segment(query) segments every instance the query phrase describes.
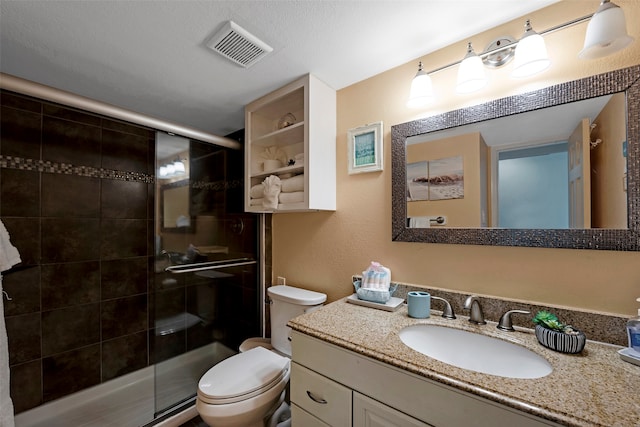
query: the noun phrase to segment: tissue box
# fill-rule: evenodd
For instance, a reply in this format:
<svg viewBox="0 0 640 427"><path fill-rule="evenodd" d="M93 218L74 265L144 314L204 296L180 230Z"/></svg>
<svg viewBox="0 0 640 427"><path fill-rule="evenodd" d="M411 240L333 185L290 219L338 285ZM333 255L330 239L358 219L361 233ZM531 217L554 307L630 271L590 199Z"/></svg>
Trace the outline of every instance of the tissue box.
<svg viewBox="0 0 640 427"><path fill-rule="evenodd" d="M389 290L375 289L369 289L361 288L361 281L359 280L353 283L356 290L356 293L359 299L371 302L379 303L384 304L390 300L393 294L397 288L397 285L390 287Z"/></svg>

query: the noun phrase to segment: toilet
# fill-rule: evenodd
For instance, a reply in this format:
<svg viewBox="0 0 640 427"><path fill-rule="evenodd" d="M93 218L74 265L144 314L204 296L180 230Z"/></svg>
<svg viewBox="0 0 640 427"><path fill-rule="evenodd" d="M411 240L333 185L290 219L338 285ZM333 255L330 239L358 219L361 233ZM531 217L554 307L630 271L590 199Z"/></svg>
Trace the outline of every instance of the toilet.
<svg viewBox="0 0 640 427"><path fill-rule="evenodd" d="M284 399L290 375L291 344L289 340L290 330L286 323L294 317L320 308L326 300L325 294L289 286L280 285L267 288L270 304L271 339L259 338L249 338L240 345L239 353L220 362L206 372L199 381L196 403L196 408L203 421L212 427L264 427L273 413L279 408Z"/></svg>

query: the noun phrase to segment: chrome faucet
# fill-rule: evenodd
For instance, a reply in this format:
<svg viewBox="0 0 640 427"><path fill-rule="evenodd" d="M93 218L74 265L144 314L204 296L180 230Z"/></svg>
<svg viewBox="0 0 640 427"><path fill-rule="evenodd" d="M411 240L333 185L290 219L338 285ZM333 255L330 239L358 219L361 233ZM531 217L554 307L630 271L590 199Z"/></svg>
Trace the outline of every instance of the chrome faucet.
<svg viewBox="0 0 640 427"><path fill-rule="evenodd" d="M480 325L486 324L481 306L480 305L477 295L470 295L466 300L464 305L464 309L470 310L469 322Z"/></svg>
<svg viewBox="0 0 640 427"><path fill-rule="evenodd" d="M431 299L432 300L438 300L443 302L444 303L444 307L442 311L442 317L448 319L456 319L456 317L450 304L446 299L439 297L433 296L432 294Z"/></svg>
<svg viewBox="0 0 640 427"><path fill-rule="evenodd" d="M498 329L506 331L515 331L512 323L511 314L517 313L522 314L530 314L530 311L520 310L511 310L504 313L501 317L497 326Z"/></svg>

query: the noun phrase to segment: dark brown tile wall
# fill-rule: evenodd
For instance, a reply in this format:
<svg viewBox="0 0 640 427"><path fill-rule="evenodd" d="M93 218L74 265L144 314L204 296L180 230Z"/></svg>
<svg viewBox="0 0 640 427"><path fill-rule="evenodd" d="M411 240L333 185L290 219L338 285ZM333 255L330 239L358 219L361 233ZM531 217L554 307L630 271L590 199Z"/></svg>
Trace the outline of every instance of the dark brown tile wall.
<svg viewBox="0 0 640 427"><path fill-rule="evenodd" d="M0 172L0 217L10 233L12 243L18 248L23 262L4 274L3 287L13 299L5 303L11 375L11 393L16 413L144 367L149 363L148 331L149 327L148 292L149 270L153 263L153 233L155 131L8 92L1 91Z"/></svg>
<svg viewBox="0 0 640 427"><path fill-rule="evenodd" d="M0 216L24 262L4 274L3 287L13 299L4 303L9 344L12 397L16 414L50 401L167 359L216 340L230 348L237 348L244 338L260 335L258 312L259 296L257 267L228 268L224 278L175 275L156 270L154 213L155 203L155 131L0 90L1 123L0 138ZM212 197L224 198L225 208L213 203L202 206L207 215L198 220L215 222L213 227L232 255L257 257L258 216L243 213L242 180L243 152L225 153L229 174L223 178L233 191L212 191ZM190 328L165 335L154 327L157 319L164 320L187 313L197 314L202 321ZM190 236L174 235L183 242L178 247L188 247ZM240 140L243 131L228 137ZM193 150L212 150L194 144Z"/></svg>

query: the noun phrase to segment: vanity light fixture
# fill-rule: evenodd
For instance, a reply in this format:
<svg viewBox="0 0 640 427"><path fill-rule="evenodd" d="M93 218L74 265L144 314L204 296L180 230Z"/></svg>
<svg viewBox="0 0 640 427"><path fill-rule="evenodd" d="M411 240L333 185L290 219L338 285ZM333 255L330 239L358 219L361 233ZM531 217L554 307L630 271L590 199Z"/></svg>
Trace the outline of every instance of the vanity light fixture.
<svg viewBox="0 0 640 427"><path fill-rule="evenodd" d="M527 20L525 26L525 31L522 37L516 47L514 57L514 64L511 76L517 78L528 77L543 71L549 67L550 61L548 56L545 42L541 35L534 31L529 20Z"/></svg>
<svg viewBox="0 0 640 427"><path fill-rule="evenodd" d="M163 165L159 169L158 176L162 179L181 176L186 174L185 165L179 158L174 161Z"/></svg>
<svg viewBox="0 0 640 427"><path fill-rule="evenodd" d="M623 10L609 0L603 0L598 9L593 15L584 16L550 28L539 33L534 31L529 20L526 21L524 34L518 42L508 37L502 37L494 41L481 54L475 54L469 42L467 54L463 59L427 72L423 70L421 61L411 86L407 107L422 107L435 98L430 75L457 65L460 66L456 91L462 94L475 91L486 85L487 80L482 78L484 71L480 72L476 58L487 67L494 68L500 67L515 58L511 76L515 78L528 77L545 70L550 64L543 36L547 34L589 21L586 33L584 47L578 55L582 59L594 59L610 55L627 47L635 39L627 34L625 19Z"/></svg>
<svg viewBox="0 0 640 427"><path fill-rule="evenodd" d="M487 79L482 59L477 55L473 49L471 42L469 42L467 48L467 54L460 64L458 72L456 91L459 93L469 93L474 92L484 87L487 83Z"/></svg>
<svg viewBox="0 0 640 427"><path fill-rule="evenodd" d="M419 68L412 82L409 99L406 105L411 108L424 106L434 99L432 83L430 76L425 72L423 70L422 62L419 62Z"/></svg>
<svg viewBox="0 0 640 427"><path fill-rule="evenodd" d="M181 175L185 174L185 166L183 162L179 159L177 159L173 164L174 170L174 174L177 175Z"/></svg>
<svg viewBox="0 0 640 427"><path fill-rule="evenodd" d="M603 57L623 49L631 43L634 39L627 34L625 16L621 8L608 0L603 0L598 9L593 16L587 27L584 46L578 57L582 59L593 59Z"/></svg>

